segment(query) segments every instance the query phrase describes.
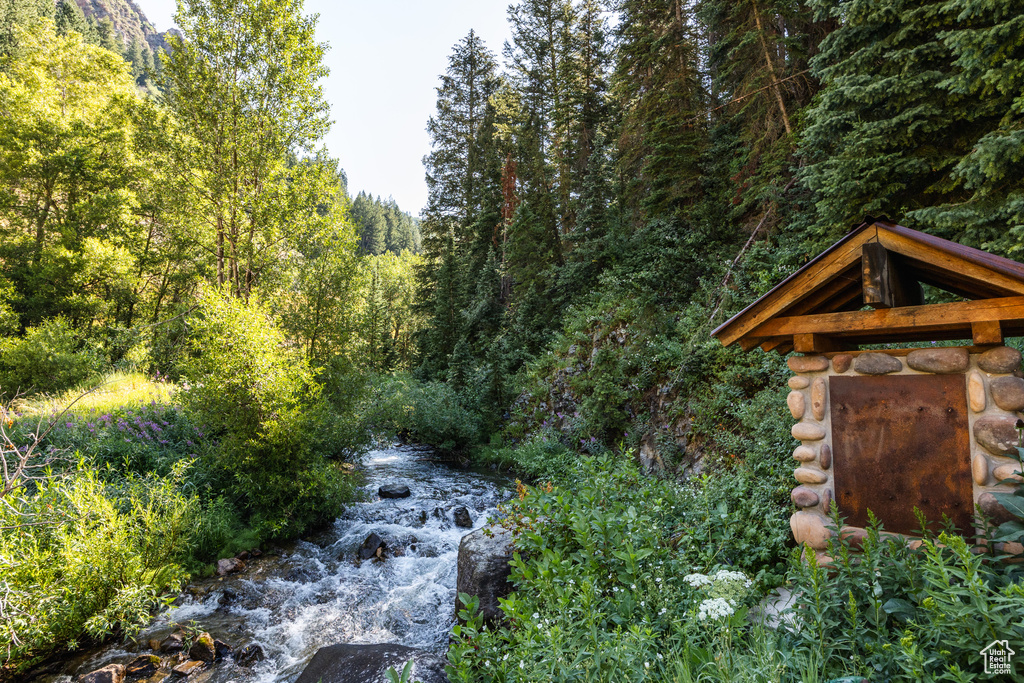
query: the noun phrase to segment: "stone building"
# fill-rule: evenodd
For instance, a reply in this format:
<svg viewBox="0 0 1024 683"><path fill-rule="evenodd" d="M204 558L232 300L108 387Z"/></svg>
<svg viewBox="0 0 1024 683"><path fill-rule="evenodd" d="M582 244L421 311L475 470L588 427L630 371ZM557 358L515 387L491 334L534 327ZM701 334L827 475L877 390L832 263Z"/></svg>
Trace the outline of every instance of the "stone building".
<svg viewBox="0 0 1024 683"><path fill-rule="evenodd" d="M890 532L912 536L920 530L916 507L932 526L947 518L967 537L974 536L976 505L997 523L1010 518L991 493L1010 490L1021 480L1017 458L1019 412L1024 410L1024 385L1020 351L1004 345L1004 336L1024 336L1024 264L896 225L873 221L857 228L711 334L724 344L794 355L787 362L794 375L789 381L788 407L795 421L791 434L801 443L795 450L792 529L796 541L820 553L828 547L831 508L836 505L848 524L841 533L862 539L870 509ZM909 342L925 342L924 348L900 348ZM1018 544L1007 544L1007 552L1022 552Z"/></svg>

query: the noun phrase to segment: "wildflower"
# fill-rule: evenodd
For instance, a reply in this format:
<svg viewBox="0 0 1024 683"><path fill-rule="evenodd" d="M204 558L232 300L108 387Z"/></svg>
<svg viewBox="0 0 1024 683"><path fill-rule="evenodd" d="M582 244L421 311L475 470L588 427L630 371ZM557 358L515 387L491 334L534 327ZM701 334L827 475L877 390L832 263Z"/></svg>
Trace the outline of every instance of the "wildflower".
<svg viewBox="0 0 1024 683"><path fill-rule="evenodd" d="M685 575L684 579L691 587L698 588L711 585L712 583L711 579L706 575L698 573Z"/></svg>
<svg viewBox="0 0 1024 683"><path fill-rule="evenodd" d="M702 622L709 618L716 620L730 616L734 613L733 607L724 598L713 598L702 601L698 609L698 617Z"/></svg>

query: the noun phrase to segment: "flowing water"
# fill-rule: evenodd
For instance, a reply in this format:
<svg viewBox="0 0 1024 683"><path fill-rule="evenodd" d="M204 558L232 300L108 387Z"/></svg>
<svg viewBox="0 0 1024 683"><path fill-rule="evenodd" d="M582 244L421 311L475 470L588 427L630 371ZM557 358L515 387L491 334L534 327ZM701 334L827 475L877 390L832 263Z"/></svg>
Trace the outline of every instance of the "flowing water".
<svg viewBox="0 0 1024 683"><path fill-rule="evenodd" d="M81 655L63 666L60 675L78 675L112 663L127 663L140 654L149 654L148 640L165 638L179 625L191 622L232 646L236 653L246 644L259 644L267 659L245 668L227 659L192 678L193 683L293 682L319 647L337 643L398 643L444 654L454 617L457 551L461 537L471 530L454 525L453 510L461 505L469 509L474 529L483 526L507 493L505 479L477 471L458 470L429 461L425 450L402 446L369 452L362 462L367 476L367 502L353 504L329 529L251 561L245 572L223 578L214 578L194 583L172 609L160 615L132 644L114 646ZM357 561L360 544L373 532L388 544L384 560ZM378 499L377 487L389 483L406 484L413 494L405 499Z"/></svg>

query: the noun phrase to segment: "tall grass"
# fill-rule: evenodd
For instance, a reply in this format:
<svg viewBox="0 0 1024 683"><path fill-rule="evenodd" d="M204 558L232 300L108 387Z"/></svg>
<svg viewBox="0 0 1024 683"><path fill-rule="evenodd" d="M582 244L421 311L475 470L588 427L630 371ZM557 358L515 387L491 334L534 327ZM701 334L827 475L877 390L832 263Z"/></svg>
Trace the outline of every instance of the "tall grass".
<svg viewBox="0 0 1024 683"><path fill-rule="evenodd" d="M172 403L177 387L172 382L151 378L139 372L114 371L89 380L70 390L54 395L40 395L16 401L13 407L18 414L25 416L42 416L58 414L66 410L70 413L80 415L91 412L104 413L156 404L166 406Z"/></svg>

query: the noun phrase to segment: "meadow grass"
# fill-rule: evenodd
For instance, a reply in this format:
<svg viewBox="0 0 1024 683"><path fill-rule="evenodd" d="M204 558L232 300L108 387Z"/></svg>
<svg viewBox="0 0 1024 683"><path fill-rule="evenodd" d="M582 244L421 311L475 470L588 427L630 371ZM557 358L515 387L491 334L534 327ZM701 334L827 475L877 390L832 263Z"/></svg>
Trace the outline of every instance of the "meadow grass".
<svg viewBox="0 0 1024 683"><path fill-rule="evenodd" d="M171 405L177 388L173 383L154 379L138 372L113 371L90 380L72 389L56 395L41 395L15 401L15 412L23 416L40 416L58 414L66 410L72 414L84 414L93 411L97 413L107 413L121 409L139 408L145 405Z"/></svg>

